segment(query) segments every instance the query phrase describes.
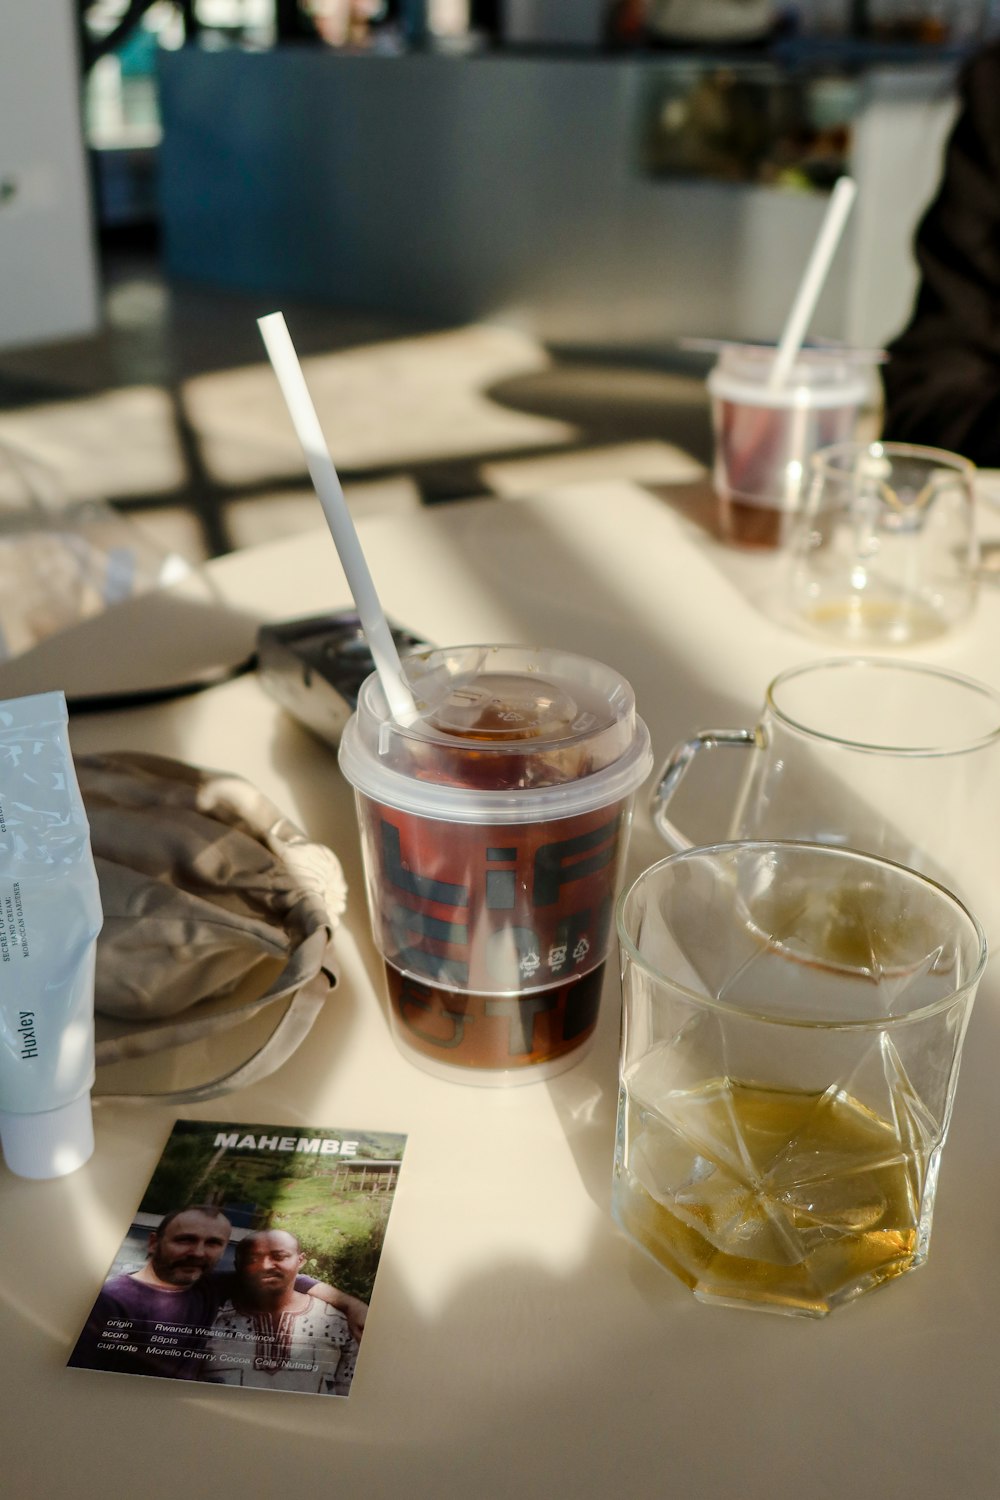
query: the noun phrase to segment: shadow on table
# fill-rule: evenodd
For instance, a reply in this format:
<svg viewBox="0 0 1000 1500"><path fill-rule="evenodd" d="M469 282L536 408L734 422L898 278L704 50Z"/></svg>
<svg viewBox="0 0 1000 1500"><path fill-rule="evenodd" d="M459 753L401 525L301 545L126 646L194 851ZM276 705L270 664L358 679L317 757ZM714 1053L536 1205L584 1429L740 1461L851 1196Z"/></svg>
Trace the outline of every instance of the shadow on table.
<svg viewBox="0 0 1000 1500"><path fill-rule="evenodd" d="M968 1381L941 1379L968 1357L944 1330L943 1365L922 1360L921 1316L927 1303L919 1276L894 1285L823 1325L698 1306L681 1284L646 1258L608 1225L585 1232L570 1266L547 1265L543 1245L532 1259L499 1254L495 1263L456 1279L443 1303L419 1295L420 1266L380 1275L350 1400L290 1402L248 1392L161 1392L158 1403L161 1430L185 1435L183 1448L198 1451L210 1436L234 1498L273 1494L274 1472L263 1474L270 1439L286 1492L314 1493L318 1473L334 1476L345 1493L375 1500L437 1500L441 1496L540 1497L672 1494L695 1497L738 1493L749 1500L806 1492L830 1500L856 1482L895 1494L894 1479L906 1465L928 1477L916 1492L927 1500L949 1472L962 1493L983 1494L984 1453L973 1433L989 1430L991 1411L985 1389L969 1406ZM871 1423L871 1342L876 1341L879 1367L908 1368L906 1426ZM169 1477L176 1483L191 1460L179 1457ZM860 1372L856 1381L843 1381L847 1362Z"/></svg>
<svg viewBox="0 0 1000 1500"><path fill-rule="evenodd" d="M703 379L650 368L634 368L612 363L564 362L494 383L487 392L490 399L517 410L574 424L589 443L622 442L653 439L676 445L705 466L711 463L712 447L711 417Z"/></svg>

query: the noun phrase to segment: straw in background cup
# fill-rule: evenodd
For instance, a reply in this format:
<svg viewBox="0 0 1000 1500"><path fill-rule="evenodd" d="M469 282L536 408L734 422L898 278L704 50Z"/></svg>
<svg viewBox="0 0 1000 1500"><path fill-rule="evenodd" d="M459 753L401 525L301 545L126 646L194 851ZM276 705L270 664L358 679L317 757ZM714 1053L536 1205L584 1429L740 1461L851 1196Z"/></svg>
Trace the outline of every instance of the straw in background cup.
<svg viewBox="0 0 1000 1500"><path fill-rule="evenodd" d="M769 376L769 384L773 390L781 389L787 382L802 345L857 192L854 180L845 176L838 179L832 191L825 216L777 346L776 357Z"/></svg>
<svg viewBox="0 0 1000 1500"><path fill-rule="evenodd" d="M777 345L754 367L745 356L742 371L734 367L741 356L737 345L721 354L719 364L709 380L716 444L715 485L721 504L721 530L729 541L771 546L783 541L783 514L798 504L804 464L814 449L850 436L865 394L848 371L822 367L802 359L803 342L857 192L853 179L844 176L836 182L825 215Z"/></svg>

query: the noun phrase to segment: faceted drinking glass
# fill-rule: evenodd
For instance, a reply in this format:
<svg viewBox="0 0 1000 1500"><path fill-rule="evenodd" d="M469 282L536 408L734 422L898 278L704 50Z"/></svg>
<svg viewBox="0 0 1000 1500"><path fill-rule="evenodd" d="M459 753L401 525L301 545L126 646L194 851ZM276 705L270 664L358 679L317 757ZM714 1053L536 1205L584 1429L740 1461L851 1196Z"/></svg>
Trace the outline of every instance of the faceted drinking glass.
<svg viewBox="0 0 1000 1500"><path fill-rule="evenodd" d="M925 1263L941 1154L947 1134L966 1025L986 959L986 941L977 920L943 887L904 867L847 849L786 842L747 842L692 849L667 858L641 875L617 906L623 998L619 1113L612 1197L614 1218L627 1235L685 1283L700 1301L816 1318Z"/></svg>

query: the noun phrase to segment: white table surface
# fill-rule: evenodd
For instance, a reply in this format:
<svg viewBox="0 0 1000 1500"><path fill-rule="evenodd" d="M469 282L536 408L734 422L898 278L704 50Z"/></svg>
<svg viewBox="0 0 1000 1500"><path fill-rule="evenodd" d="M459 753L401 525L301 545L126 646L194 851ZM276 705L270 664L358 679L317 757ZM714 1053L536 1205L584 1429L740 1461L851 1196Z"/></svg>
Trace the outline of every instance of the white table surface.
<svg viewBox="0 0 1000 1500"><path fill-rule="evenodd" d="M169 705L73 719L75 750L144 748L243 773L343 859L351 908L339 940L342 982L301 1050L268 1080L188 1112L209 1121L372 1127L410 1137L352 1394L346 1403L64 1369L65 1360L144 1189L176 1113L159 1105L97 1104L95 1157L71 1178L28 1183L0 1168L0 1294L4 1307L3 1488L12 1497L344 1495L362 1497L518 1496L827 1497L994 1500L1000 1491L1000 993L992 964L975 1007L942 1174L929 1265L820 1323L703 1307L617 1231L608 1214L616 1090L617 982L610 976L594 1047L557 1080L503 1091L442 1083L408 1064L389 1039L366 920L352 802L332 754L274 707L250 676ZM776 558L729 553L665 501L628 484L603 484L517 501L480 501L363 523L362 536L386 608L399 620L442 642L501 639L562 645L616 664L632 681L658 757L696 727L752 723L767 680L791 662L837 653L772 622L759 606L779 587ZM348 602L331 542L320 532L223 559L209 568L212 585L238 612L231 653L257 619L309 613ZM1000 685L1000 588L986 587L974 626L918 653ZM125 630L106 616L102 645L88 634L82 656L146 660L140 610ZM631 874L661 855L641 795L628 863ZM51 686L41 666L31 676L0 672L0 693ZM714 833L716 791L692 796L690 817ZM67 640L59 648L68 681L83 670Z"/></svg>

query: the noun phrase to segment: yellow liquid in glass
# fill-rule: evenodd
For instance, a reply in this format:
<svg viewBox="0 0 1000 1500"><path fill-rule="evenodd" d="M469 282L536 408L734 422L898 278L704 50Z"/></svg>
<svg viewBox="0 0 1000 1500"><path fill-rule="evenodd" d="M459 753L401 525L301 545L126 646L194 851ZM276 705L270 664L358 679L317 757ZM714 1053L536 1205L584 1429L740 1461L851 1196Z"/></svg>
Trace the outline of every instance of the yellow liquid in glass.
<svg viewBox="0 0 1000 1500"><path fill-rule="evenodd" d="M841 600L817 604L807 609L807 619L823 631L854 643L883 642L898 644L932 639L948 628L949 620L931 609L915 603L869 599L854 595Z"/></svg>
<svg viewBox="0 0 1000 1500"><path fill-rule="evenodd" d="M667 1093L653 1109L632 1091L623 1115L625 1165L617 1164L613 1210L621 1227L706 1301L761 1306L773 1311L823 1316L835 1306L923 1262L926 1252L926 1226L922 1226L923 1197L937 1141L927 1140L911 1111L906 1113L905 1141L898 1129L843 1093L812 1094L765 1089L719 1078L694 1091Z"/></svg>

